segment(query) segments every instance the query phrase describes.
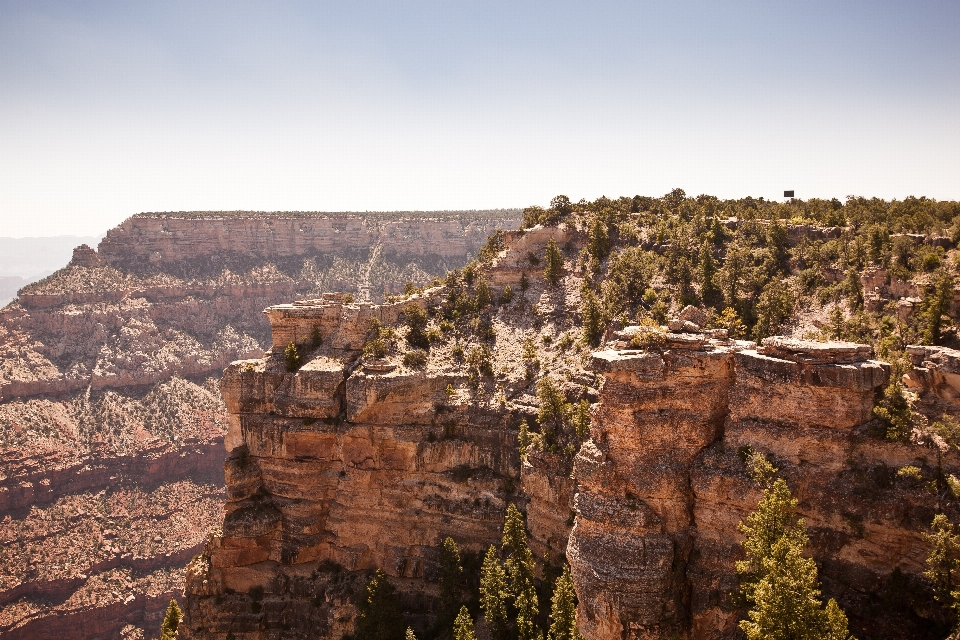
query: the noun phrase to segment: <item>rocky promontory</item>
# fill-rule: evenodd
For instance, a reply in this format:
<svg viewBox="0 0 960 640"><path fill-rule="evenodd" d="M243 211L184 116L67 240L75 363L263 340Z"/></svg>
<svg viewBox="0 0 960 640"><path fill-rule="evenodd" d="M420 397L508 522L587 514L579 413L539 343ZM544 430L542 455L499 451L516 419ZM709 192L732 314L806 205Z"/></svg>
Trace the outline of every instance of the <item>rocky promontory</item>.
<svg viewBox="0 0 960 640"><path fill-rule="evenodd" d="M181 597L184 567L222 520L223 485L222 446L228 415L215 381L232 360L261 356L270 343L262 308L330 287L376 298L401 290L407 280L419 285L466 262L495 228L516 226L516 211L388 214L218 213L139 214L110 231L98 247L78 246L69 265L20 291L18 299L0 311L0 533L4 538L0 599L0 636L35 639L58 634L87 638L144 637L155 632L170 597Z"/></svg>

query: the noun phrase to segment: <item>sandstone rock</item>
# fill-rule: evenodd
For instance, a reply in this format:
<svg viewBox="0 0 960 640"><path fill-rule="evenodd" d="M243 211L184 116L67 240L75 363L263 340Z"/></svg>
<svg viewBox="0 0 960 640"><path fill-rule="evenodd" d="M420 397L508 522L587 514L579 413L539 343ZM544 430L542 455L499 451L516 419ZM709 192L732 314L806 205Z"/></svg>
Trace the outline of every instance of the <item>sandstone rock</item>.
<svg viewBox="0 0 960 640"><path fill-rule="evenodd" d="M678 319L684 322L690 322L700 327L705 326L709 320L709 315L702 309L688 304L679 314Z"/></svg>
<svg viewBox="0 0 960 640"><path fill-rule="evenodd" d="M735 343L703 340L697 349L666 348L663 352L605 351L594 353L590 365L605 378L588 440L576 458L573 474L578 483L574 500L576 518L567 549L579 602L578 625L588 640L624 638L735 638L740 612L730 605L729 594L737 589L733 563L740 552L737 525L756 505L761 492L748 476L737 450L749 446L770 456L800 500L827 594L840 599L855 629L881 629L896 622L871 613L861 594L877 590L895 567L915 577L923 570L923 546L917 538L931 516L934 499L919 488L892 481L889 470L909 464L927 465L922 449L867 437L875 390L887 382L890 366L870 360L870 347L847 343L810 343L774 337L757 350ZM949 360L953 354L933 353L913 348L914 358ZM880 489L855 478L865 470L877 474Z"/></svg>

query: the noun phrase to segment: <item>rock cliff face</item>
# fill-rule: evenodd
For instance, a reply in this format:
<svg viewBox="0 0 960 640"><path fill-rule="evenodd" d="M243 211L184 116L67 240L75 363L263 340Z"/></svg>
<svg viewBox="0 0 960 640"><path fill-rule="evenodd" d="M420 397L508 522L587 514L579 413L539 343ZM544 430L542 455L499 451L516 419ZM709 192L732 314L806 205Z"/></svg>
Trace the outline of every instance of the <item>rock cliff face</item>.
<svg viewBox="0 0 960 640"><path fill-rule="evenodd" d="M375 247L394 256L420 256L439 257L461 264L467 254L476 252L494 229L513 229L519 222L519 213L516 209L495 211L411 212L356 214L288 213L284 212L265 214L251 212L142 214L132 217L108 233L100 244L99 251L106 264L138 271L145 263L173 271L209 269L235 260L284 262L288 259L322 255L348 254L359 251L364 257Z"/></svg>
<svg viewBox="0 0 960 640"><path fill-rule="evenodd" d="M269 328L260 310L326 286L356 291L365 284L373 297L462 264L495 227L515 225L515 212L457 212L411 216L291 214L143 214L110 231L98 248L78 246L68 267L20 291L19 299L0 312L0 533L4 540L0 568L0 636L35 639L57 634L87 638L135 637L155 633L169 598L180 595L185 566L222 518L223 484L222 444L228 415L214 380L233 359L259 357L269 345Z"/></svg>
<svg viewBox="0 0 960 640"><path fill-rule="evenodd" d="M268 308L265 312L272 322L274 349L265 359L234 362L226 371L221 385L229 414L227 477L228 494L222 535L212 538L204 557L190 566L187 584L186 636L193 638L268 638L290 628L295 635L309 628L315 637L338 637L352 628L354 597L364 571L379 567L400 582L403 597L410 607L425 610L436 598L435 587L423 580L437 572L437 541L453 535L465 551L479 551L498 537L505 505L514 484L518 459L514 430L506 428L507 414L457 402L445 389L462 384L465 376L457 371L418 371L360 361L361 349L372 319L391 324L408 304L427 305L427 294L393 305L347 305L331 299ZM296 372L288 372L281 347L318 330L324 343L304 356L305 363Z"/></svg>
<svg viewBox="0 0 960 640"><path fill-rule="evenodd" d="M580 602L577 620L586 638L738 638L734 560L740 558L738 523L755 508L761 492L746 474L742 455L747 448L764 453L781 471L798 498L827 595L837 598L848 614L856 637L925 637L924 611L912 611L904 599L891 607L892 591L918 579L927 552L921 536L937 507L937 499L912 481L894 476L897 468L915 464L930 472L937 453L870 437L875 391L888 381L889 365L870 360L870 347L848 343L814 343L771 337L758 350L753 343L708 340L681 333L661 351L602 351L593 355L594 368L604 376L600 402L594 412L591 436L575 462L577 518L567 549ZM944 463L955 469L958 462L953 455Z"/></svg>
<svg viewBox="0 0 960 640"><path fill-rule="evenodd" d="M858 638L938 638L938 617L923 597L924 532L937 509L956 510L955 503L927 490L928 479L960 471L956 451L887 441L872 410L892 371L863 344L768 338L761 344L725 339L725 330L666 333L662 347L646 350L629 347L630 326L592 355L572 348L570 312L579 306L579 280L570 273L562 286L546 287L532 264L551 236L575 255L585 238L575 229L538 229L505 234L505 249L477 274L493 287L493 298L526 275L530 287L519 300L480 317L495 335L490 373L482 375L467 361L451 359L451 346L432 345L425 370L407 368L396 353L383 360L368 360L359 352L374 320L403 334L402 310L407 305L448 313L461 285L449 282L395 305L344 304L338 296L268 307L273 346L264 358L234 362L220 382L228 412L227 505L222 534L212 537L187 574L186 638L338 638L351 631L357 593L375 566L392 576L415 628L424 629L435 601L436 545L449 534L470 554L497 542L507 501L524 508L535 556L570 562L579 601L578 624L587 640L642 638L737 638L736 561L741 556L738 525L756 506L762 491L748 476L744 459L750 451L762 452L777 467L799 500L826 595L840 601ZM522 463L515 447L519 419L536 417L535 379L547 371L567 400L594 402L589 436L571 462L561 444L530 446ZM957 352L942 348L910 348L915 367L906 380L922 397L917 406L933 417L945 407L955 413ZM298 371L287 372L282 350L291 342L305 346L316 333L323 343L308 350ZM907 465L919 468L924 481L895 472Z"/></svg>

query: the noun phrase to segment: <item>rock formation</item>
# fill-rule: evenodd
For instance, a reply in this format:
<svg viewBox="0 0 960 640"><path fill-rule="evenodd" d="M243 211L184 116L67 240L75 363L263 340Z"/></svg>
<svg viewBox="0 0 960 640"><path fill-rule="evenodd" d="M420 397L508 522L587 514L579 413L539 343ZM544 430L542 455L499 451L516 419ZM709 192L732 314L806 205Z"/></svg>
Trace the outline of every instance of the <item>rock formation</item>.
<svg viewBox="0 0 960 640"><path fill-rule="evenodd" d="M437 545L449 534L470 554L498 541L504 506L511 501L524 508L536 556L570 561L579 602L578 623L587 640L630 638L735 638L743 607L735 598L741 537L737 525L755 508L762 491L749 476L745 459L760 452L777 467L799 500L826 595L840 601L858 638L937 638L936 614L928 607L921 575L927 550L922 535L938 508L957 516L956 504L926 489L931 478L960 471L956 450L889 441L872 411L892 371L867 345L773 337L757 343L728 339L723 328L690 333L708 320L699 310L683 309L672 331L643 349L634 345L645 327L625 327L598 352L566 352L569 310L579 305L578 282L571 274L564 287L547 287L531 264L551 236L575 255L585 237L573 229L505 234L505 249L475 276L497 287L518 284L525 273L531 284L524 297L465 324L489 321L496 338L490 374L479 374L470 363L450 358L453 347L468 351L478 341L432 346L424 369L403 365L405 347L381 360L361 355L374 326L394 327L402 345L404 309L412 303L438 319L450 313L461 285L456 279L397 304L345 304L337 295L266 308L274 339L265 358L233 362L221 382L228 411L227 510L222 534L212 538L187 572L186 638L251 640L276 636L338 638L351 631L357 593L375 567L394 579L415 629L424 629L434 606ZM519 418L534 420L538 404L530 371L546 369L569 401L594 400L590 430L572 463L560 444L529 447L521 463L515 448ZM915 366L908 379L931 415L956 398L956 351L910 347ZM283 350L292 342L302 346L302 367L288 371ZM922 479L896 470L916 466Z"/></svg>
<svg viewBox="0 0 960 640"><path fill-rule="evenodd" d="M760 489L748 478L741 456L749 450L762 452L779 467L797 495L828 592L845 604L854 626L877 632L882 623L893 636L906 629L872 610L869 595L897 569L915 577L922 571L925 553L919 534L928 523L936 505L935 497L893 477L895 468L920 463L918 449L869 437L875 390L886 383L890 366L870 360L870 347L848 343L817 343L770 337L758 350L753 343L708 340L689 334L670 336L663 351L610 350L593 354L594 367L605 376L599 405L595 411L591 434L575 461L577 519L567 550L580 600L578 620L586 638L593 640L624 637L669 638L678 634L696 638L736 637L737 610L731 599L736 584L733 561L740 557L737 524L756 506Z"/></svg>
<svg viewBox="0 0 960 640"><path fill-rule="evenodd" d="M423 580L437 570L437 539L455 535L463 550L479 551L498 536L506 500L516 479L517 455L514 431L505 428L505 415L462 404L446 392L448 385L460 386L466 377L456 370L416 370L361 361L361 350L372 320L394 324L404 307L429 303L429 293L400 303L380 305L345 304L333 299L270 307L265 312L272 322L274 348L265 359L234 362L221 380L230 422L225 443L231 454L227 462L228 499L222 535L211 540L205 556L189 568L187 620L190 637L266 637L298 621L323 637L337 637L351 628L353 591L336 588L343 576L379 567L403 582L404 599L421 606L437 596ZM288 371L281 347L312 334L316 329L322 337L322 345L308 352L297 372ZM249 593L265 594L262 609L249 614Z"/></svg>
<svg viewBox="0 0 960 640"><path fill-rule="evenodd" d="M108 233L98 248L78 246L68 267L21 290L18 300L0 312L0 536L4 537L0 576L0 636L14 638L38 638L59 635L82 638L140 637L155 633L169 598L181 596L184 568L222 518L223 484L222 444L228 416L215 381L229 361L260 356L269 344L268 324L260 313L263 308L329 286L355 291L366 283L373 298L463 264L495 227L516 225L515 211L392 215L254 214L139 214Z"/></svg>

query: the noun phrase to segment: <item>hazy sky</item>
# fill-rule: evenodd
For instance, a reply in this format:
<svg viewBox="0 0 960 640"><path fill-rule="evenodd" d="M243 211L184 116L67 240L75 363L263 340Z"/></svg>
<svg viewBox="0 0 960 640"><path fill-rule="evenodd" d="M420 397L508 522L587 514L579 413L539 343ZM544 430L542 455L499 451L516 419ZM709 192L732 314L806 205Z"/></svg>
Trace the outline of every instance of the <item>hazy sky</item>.
<svg viewBox="0 0 960 640"><path fill-rule="evenodd" d="M535 2L531 1L341 2L57 2L0 0L0 236L98 234L138 211L201 209L374 210L507 207L546 203L559 192L576 199L638 194L660 195L675 187L726 197L777 197L794 188L798 197L921 196L960 200L960 2L815 2Z"/></svg>

